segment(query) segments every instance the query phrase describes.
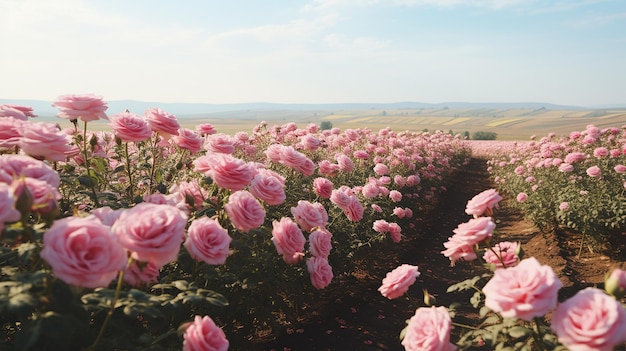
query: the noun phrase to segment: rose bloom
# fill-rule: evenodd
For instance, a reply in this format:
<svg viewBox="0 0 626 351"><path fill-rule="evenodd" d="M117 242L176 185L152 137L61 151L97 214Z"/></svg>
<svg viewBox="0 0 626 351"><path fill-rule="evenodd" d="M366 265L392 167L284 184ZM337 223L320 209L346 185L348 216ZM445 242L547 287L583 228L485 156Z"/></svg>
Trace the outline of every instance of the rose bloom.
<svg viewBox="0 0 626 351"><path fill-rule="evenodd" d="M391 190L389 193L389 197L392 201L397 202L401 201L402 199L402 193L396 190Z"/></svg>
<svg viewBox="0 0 626 351"><path fill-rule="evenodd" d="M404 209L399 207L395 207L393 210L393 214L399 218L404 218L406 214Z"/></svg>
<svg viewBox="0 0 626 351"><path fill-rule="evenodd" d="M110 227L103 224L100 220L93 216L86 217L68 217L55 221L43 237L43 249L40 254L41 258L45 260L50 265L55 276L69 284L88 288L107 287L112 281L125 266L127 262L127 254L123 247L118 241L117 237L111 233Z"/></svg>
<svg viewBox="0 0 626 351"><path fill-rule="evenodd" d="M332 248L332 234L328 230L324 229L315 229L309 236L309 249L310 253L314 256L328 258L329 255Z"/></svg>
<svg viewBox="0 0 626 351"><path fill-rule="evenodd" d="M240 159L227 154L215 153L210 153L205 156L197 158L194 162L194 170L199 171L212 178L218 186L234 191L241 190L247 186L253 178L255 174L255 170L247 163Z"/></svg>
<svg viewBox="0 0 626 351"><path fill-rule="evenodd" d="M125 142L139 142L147 140L151 135L152 132L146 120L142 116L128 112L123 112L111 116L109 124L116 136L118 138Z"/></svg>
<svg viewBox="0 0 626 351"><path fill-rule="evenodd" d="M257 228L262 225L265 219L266 213L263 207L251 193L247 191L236 191L229 196L228 202L224 207L233 227L243 232L248 232L253 229Z"/></svg>
<svg viewBox="0 0 626 351"><path fill-rule="evenodd" d="M565 211L569 209L569 203L567 202L562 202L561 204L560 202L559 208L560 210Z"/></svg>
<svg viewBox="0 0 626 351"><path fill-rule="evenodd" d="M447 309L441 306L439 307L432 306L430 307L421 307L417 309L415 315L409 320L405 335L402 341L402 344L406 351L451 351L456 350L456 346L450 342L450 332L452 325L451 319Z"/></svg>
<svg viewBox="0 0 626 351"><path fill-rule="evenodd" d="M31 156L52 161L65 161L68 155L74 153L75 149L70 145L70 141L68 136L60 131L55 124L42 122L36 123L23 123L20 128L20 132L22 136L18 143L23 152Z"/></svg>
<svg viewBox="0 0 626 351"><path fill-rule="evenodd" d="M330 198L333 190L333 184L331 181L327 179L322 177L319 177L314 179L313 184L314 190L317 195L323 198L328 199Z"/></svg>
<svg viewBox="0 0 626 351"><path fill-rule="evenodd" d="M441 253L450 259L452 266L457 261L461 259L468 261L474 260L478 257L474 251L474 246L485 239L491 236L496 225L491 219L491 217L480 217L471 220L468 222L461 224L454 230L455 234L449 238L447 242L442 245L447 249L441 252Z"/></svg>
<svg viewBox="0 0 626 351"><path fill-rule="evenodd" d="M523 192L520 192L517 196L516 198L519 203L524 202L527 198L527 194Z"/></svg>
<svg viewBox="0 0 626 351"><path fill-rule="evenodd" d="M224 264L229 252L229 246L232 240L228 233L216 220L207 217L203 217L193 221L188 229L188 235L183 245L187 250L193 259L213 265L219 265Z"/></svg>
<svg viewBox="0 0 626 351"><path fill-rule="evenodd" d="M259 173L252 179L249 186L249 190L256 198L261 200L270 205L278 205L283 203L286 199L285 186L278 178L269 174Z"/></svg>
<svg viewBox="0 0 626 351"><path fill-rule="evenodd" d="M280 151L280 158L279 163L283 164L301 173L306 176L312 175L315 168L315 164L305 155L301 153L296 150L291 146L283 146Z"/></svg>
<svg viewBox="0 0 626 351"><path fill-rule="evenodd" d="M56 116L71 120L75 120L79 119L85 122L98 120L99 119L108 119L105 113L108 107L106 102L103 101L102 97L91 94L85 94L81 95L63 95L57 98L57 100L51 105L62 111Z"/></svg>
<svg viewBox="0 0 626 351"><path fill-rule="evenodd" d="M569 172L573 171L574 167L572 164L566 163L561 163L559 166L559 171L565 173L569 173Z"/></svg>
<svg viewBox="0 0 626 351"><path fill-rule="evenodd" d="M563 285L550 266L540 264L535 258L531 257L523 260L515 267L504 269L497 269L489 282L484 286L482 291L485 295L485 306L507 318L518 318L529 322L535 317L542 316L556 307L558 299L558 291Z"/></svg>
<svg viewBox="0 0 626 351"><path fill-rule="evenodd" d="M601 175L601 169L597 166L590 166L586 171L587 175L591 177L600 177Z"/></svg>
<svg viewBox="0 0 626 351"><path fill-rule="evenodd" d="M494 207L498 208L498 203L502 198L495 189L488 189L478 194L468 201L465 212L470 215L472 215L476 218L484 214L490 216Z"/></svg>
<svg viewBox="0 0 626 351"><path fill-rule="evenodd" d="M11 183L15 179L23 176L38 179L46 182L53 187L58 188L60 184L60 176L54 169L44 162L25 155L3 154L5 155L0 155L0 181L7 183Z"/></svg>
<svg viewBox="0 0 626 351"><path fill-rule="evenodd" d="M584 160L588 156L584 154L586 153L580 152L573 152L566 155L564 160L562 160L566 163L575 163Z"/></svg>
<svg viewBox="0 0 626 351"><path fill-rule="evenodd" d="M310 276L311 281L313 286L317 289L323 289L331 283L333 276L332 268L326 258L314 256L307 260L307 270Z"/></svg>
<svg viewBox="0 0 626 351"><path fill-rule="evenodd" d="M28 120L28 117L38 117L33 112L33 108L28 106L12 104L2 104L0 107L0 117L11 117L20 120L24 121Z"/></svg>
<svg viewBox="0 0 626 351"><path fill-rule="evenodd" d="M330 200L331 202L340 208L343 209L347 208L350 204L352 200L351 196L348 192L343 189L333 189L331 193Z"/></svg>
<svg viewBox="0 0 626 351"><path fill-rule="evenodd" d="M272 239L278 253L282 255L285 262L289 264L297 264L304 255L304 248L306 241L306 239L297 224L287 217L283 217L280 221L273 220Z"/></svg>
<svg viewBox="0 0 626 351"><path fill-rule="evenodd" d="M188 129L184 128L180 128L177 135L173 136L172 139L179 148L189 150L192 155L202 150L203 144L203 139L194 132Z"/></svg>
<svg viewBox="0 0 626 351"><path fill-rule="evenodd" d="M11 185L12 192L17 199L21 198L24 195L29 197L32 202L30 210L31 212L41 214L50 214L54 215L58 214L58 203L57 201L61 199L61 196L57 189L53 187L45 181L33 178L23 177L14 180ZM28 192L24 193L26 189Z"/></svg>
<svg viewBox="0 0 626 351"><path fill-rule="evenodd" d="M389 231L389 224L386 220L382 219L380 219L373 222L373 228L376 232L381 233L385 233Z"/></svg>
<svg viewBox="0 0 626 351"><path fill-rule="evenodd" d="M396 223L389 223L389 232L393 242L397 243L401 241L401 227Z"/></svg>
<svg viewBox="0 0 626 351"><path fill-rule="evenodd" d="M167 139L172 135L177 135L180 125L175 116L157 107L147 109L144 113L145 117L151 130L155 132L161 136Z"/></svg>
<svg viewBox="0 0 626 351"><path fill-rule="evenodd" d="M199 317L201 316L196 315L193 322L188 324L183 335L183 351L228 351L229 343L222 329L219 328L209 316Z"/></svg>
<svg viewBox="0 0 626 351"><path fill-rule="evenodd" d="M196 130L201 136L205 136L214 134L217 132L216 131L213 125L209 123L203 123L196 126Z"/></svg>
<svg viewBox="0 0 626 351"><path fill-rule="evenodd" d="M192 180L191 182L187 182L183 181L179 183L172 185L169 190L169 194L180 194L182 198L189 207L198 210L202 209L204 201L208 196L207 191L199 185L197 180Z"/></svg>
<svg viewBox="0 0 626 351"><path fill-rule="evenodd" d="M373 169L376 174L380 176L384 175L389 174L389 169L386 165L381 163L377 163L374 167Z"/></svg>
<svg viewBox="0 0 626 351"><path fill-rule="evenodd" d="M335 157L336 159L338 164L341 170L348 173L353 171L355 167L355 165L353 161L347 155L343 154L339 154Z"/></svg>
<svg viewBox="0 0 626 351"><path fill-rule="evenodd" d="M487 263L492 264L496 266L496 268L507 268L516 266L519 262L519 258L516 253L518 247L517 243L504 241L506 242L500 242L490 249L486 250L483 258Z"/></svg>
<svg viewBox="0 0 626 351"><path fill-rule="evenodd" d="M364 185L361 192L365 197L370 198L374 198L379 195L380 191L378 186L377 184L373 182L369 182L368 184Z"/></svg>
<svg viewBox="0 0 626 351"><path fill-rule="evenodd" d="M20 213L15 209L14 205L16 200L14 196L13 192L9 186L4 183L0 183L0 234L4 229L4 224L18 221L21 217Z"/></svg>
<svg viewBox="0 0 626 351"><path fill-rule="evenodd" d="M557 336L559 341L571 351L582 351L595 350L612 351L616 346L626 342L626 310L621 303L601 290L594 288L586 288L559 305L552 314L551 327Z"/></svg>
<svg viewBox="0 0 626 351"><path fill-rule="evenodd" d="M310 232L315 227L325 228L329 218L323 205L319 203L313 203L303 200L299 200L296 207L291 207L291 212L295 220L302 229Z"/></svg>
<svg viewBox="0 0 626 351"><path fill-rule="evenodd" d="M626 173L626 166L621 164L619 164L614 167L615 172L620 173Z"/></svg>
<svg viewBox="0 0 626 351"><path fill-rule="evenodd" d="M406 264L402 264L390 272L387 273L385 278L382 281L382 285L377 289L381 294L391 300L399 297L406 293L411 285L415 282L417 277L419 277L420 273L417 266Z"/></svg>
<svg viewBox="0 0 626 351"><path fill-rule="evenodd" d="M210 152L228 154L232 154L235 150L234 142L231 136L222 133L218 133L208 137L204 146L205 149Z"/></svg>
<svg viewBox="0 0 626 351"><path fill-rule="evenodd" d="M124 282L125 282L132 286L138 286L149 283L153 283L158 281L159 269L153 262L139 262L133 260L129 267L125 268L124 278Z"/></svg>
<svg viewBox="0 0 626 351"><path fill-rule="evenodd" d="M18 144L21 137L22 124L26 122L12 117L7 117L5 118L0 118L0 148L12 148Z"/></svg>
<svg viewBox="0 0 626 351"><path fill-rule="evenodd" d="M144 202L122 212L111 228L112 232L117 235L122 245L130 252L133 259L145 262L152 262L159 268L177 258L184 235L187 222L187 215L175 207L168 205L153 204Z"/></svg>
<svg viewBox="0 0 626 351"><path fill-rule="evenodd" d="M354 195L350 196L350 200L349 205L342 209L344 213L349 220L353 222L357 222L363 219L364 212L364 208L357 197Z"/></svg>

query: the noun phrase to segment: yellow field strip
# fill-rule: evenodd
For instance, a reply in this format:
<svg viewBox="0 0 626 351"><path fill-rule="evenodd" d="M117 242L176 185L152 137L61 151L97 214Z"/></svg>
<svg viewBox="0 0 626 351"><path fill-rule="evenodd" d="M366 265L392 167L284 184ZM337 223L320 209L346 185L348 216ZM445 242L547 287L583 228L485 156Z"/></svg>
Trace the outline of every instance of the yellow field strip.
<svg viewBox="0 0 626 351"><path fill-rule="evenodd" d="M486 126L493 127L501 126L502 125L517 121L521 119L522 118L510 118L508 119L500 120L496 121L486 124Z"/></svg>
<svg viewBox="0 0 626 351"><path fill-rule="evenodd" d="M445 125L453 125L461 123L471 119L472 118L466 117L461 117L448 121L442 124Z"/></svg>

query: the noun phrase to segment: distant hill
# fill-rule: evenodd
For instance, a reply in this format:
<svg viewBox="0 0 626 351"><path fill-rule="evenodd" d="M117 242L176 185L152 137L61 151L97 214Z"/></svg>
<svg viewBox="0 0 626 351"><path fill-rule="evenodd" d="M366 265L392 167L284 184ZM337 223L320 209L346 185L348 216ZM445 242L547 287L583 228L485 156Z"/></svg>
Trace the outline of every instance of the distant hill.
<svg viewBox="0 0 626 351"><path fill-rule="evenodd" d="M220 112L274 110L315 111L363 110L372 109L389 110L412 109L466 109L470 108L503 109L530 109L534 110L542 108L552 110L584 110L588 108L577 106L567 106L548 103L530 102L497 103L489 102L481 103L459 102L428 103L414 102L380 103L331 103L327 104L267 103L262 102L250 103L222 104L198 103L176 103L148 102L132 100L116 100L108 102L108 113L113 114L127 110L141 114L147 109L153 107L158 107L181 118L203 114L215 114ZM32 107L36 113L42 117L48 117L55 116L59 111L52 106L52 101L11 99L0 99L0 105L5 103L24 105ZM593 110L603 107L594 106Z"/></svg>

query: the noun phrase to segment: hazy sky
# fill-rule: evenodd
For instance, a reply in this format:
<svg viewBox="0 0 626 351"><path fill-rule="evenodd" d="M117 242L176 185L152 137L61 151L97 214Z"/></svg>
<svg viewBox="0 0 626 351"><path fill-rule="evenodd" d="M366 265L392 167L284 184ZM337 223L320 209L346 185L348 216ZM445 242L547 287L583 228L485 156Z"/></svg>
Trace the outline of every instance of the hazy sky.
<svg viewBox="0 0 626 351"><path fill-rule="evenodd" d="M131 0L0 0L0 98L53 100L61 94L95 93L109 100L127 99L148 101L225 103L252 102L306 103L417 101L422 102L522 102L532 101L585 106L626 102L626 0L220 0Z"/></svg>

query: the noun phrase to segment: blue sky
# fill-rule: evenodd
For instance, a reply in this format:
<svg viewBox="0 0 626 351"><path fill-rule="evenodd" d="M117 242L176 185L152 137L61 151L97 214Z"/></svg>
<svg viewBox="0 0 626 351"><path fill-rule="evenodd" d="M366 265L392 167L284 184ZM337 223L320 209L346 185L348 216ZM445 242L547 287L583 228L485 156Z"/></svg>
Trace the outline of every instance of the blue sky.
<svg viewBox="0 0 626 351"><path fill-rule="evenodd" d="M160 102L240 103L247 102L308 103L419 101L432 103L456 101L475 102L546 102L584 106L626 103L626 0L307 0L183 0L179 1L135 0L0 0L0 98L52 100L63 94L95 93L109 100L127 99Z"/></svg>

